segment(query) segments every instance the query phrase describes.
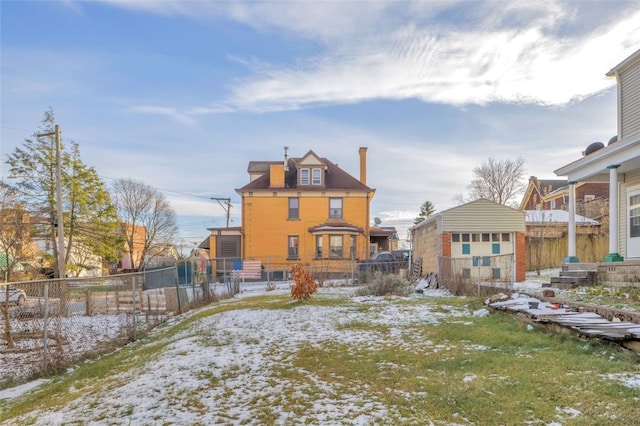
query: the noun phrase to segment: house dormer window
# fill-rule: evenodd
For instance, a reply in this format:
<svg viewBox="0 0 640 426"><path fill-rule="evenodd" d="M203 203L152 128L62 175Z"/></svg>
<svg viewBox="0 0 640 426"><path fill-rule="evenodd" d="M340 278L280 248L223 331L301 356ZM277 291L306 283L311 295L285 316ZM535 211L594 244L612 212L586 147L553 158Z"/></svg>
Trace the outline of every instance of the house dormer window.
<svg viewBox="0 0 640 426"><path fill-rule="evenodd" d="M316 186L322 185L322 168L318 167L312 168L300 168L299 171L300 172L299 183L301 185L318 185Z"/></svg>
<svg viewBox="0 0 640 426"><path fill-rule="evenodd" d="M300 185L309 185L310 183L310 169L306 168L301 168L300 171Z"/></svg>

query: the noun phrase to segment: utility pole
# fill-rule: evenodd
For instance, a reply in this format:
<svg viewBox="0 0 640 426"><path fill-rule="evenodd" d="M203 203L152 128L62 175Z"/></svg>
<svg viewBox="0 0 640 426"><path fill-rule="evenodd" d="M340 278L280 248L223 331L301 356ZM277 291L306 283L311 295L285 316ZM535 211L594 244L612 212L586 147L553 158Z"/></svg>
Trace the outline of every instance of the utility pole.
<svg viewBox="0 0 640 426"><path fill-rule="evenodd" d="M64 236L63 220L62 201L62 172L61 149L61 134L59 125L55 125L55 131L43 134L37 134L38 137L51 136L55 136L56 144L56 198L57 220L58 253L58 278L62 279L65 275L64 261L65 257Z"/></svg>
<svg viewBox="0 0 640 426"><path fill-rule="evenodd" d="M230 214L230 210L232 206L230 200L230 198L221 198L213 197L209 199L216 200L226 212L226 227L229 228ZM222 203L224 200L224 204Z"/></svg>

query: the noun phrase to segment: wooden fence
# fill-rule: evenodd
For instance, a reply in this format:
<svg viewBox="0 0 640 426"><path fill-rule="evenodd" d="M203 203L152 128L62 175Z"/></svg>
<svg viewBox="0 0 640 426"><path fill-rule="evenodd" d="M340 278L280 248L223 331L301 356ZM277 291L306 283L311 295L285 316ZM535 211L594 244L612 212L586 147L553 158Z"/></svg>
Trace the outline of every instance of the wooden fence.
<svg viewBox="0 0 640 426"><path fill-rule="evenodd" d="M166 294L167 290L175 294L175 289L165 289L139 290L135 291L135 299L133 291L126 291L86 292L86 314L89 316L101 314L112 315L123 313L133 313L134 304L136 312L144 312L154 314L163 314L169 311L176 311L170 308L172 304Z"/></svg>
<svg viewBox="0 0 640 426"><path fill-rule="evenodd" d="M526 254L527 260L526 271L533 271L537 269L557 268L562 266L568 254L568 241L566 236L559 238L537 238L528 236L526 240ZM583 262L587 263L603 261L608 253L608 235L584 235L578 234L576 237L576 256Z"/></svg>

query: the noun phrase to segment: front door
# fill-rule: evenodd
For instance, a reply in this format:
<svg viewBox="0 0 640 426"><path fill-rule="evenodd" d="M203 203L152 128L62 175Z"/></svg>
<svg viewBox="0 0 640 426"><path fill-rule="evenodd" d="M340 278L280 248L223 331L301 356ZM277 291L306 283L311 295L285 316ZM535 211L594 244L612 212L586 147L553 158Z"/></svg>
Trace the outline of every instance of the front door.
<svg viewBox="0 0 640 426"><path fill-rule="evenodd" d="M628 193L627 204L628 208L627 213L628 226L627 227L627 249L626 258L640 258L640 190L636 190Z"/></svg>

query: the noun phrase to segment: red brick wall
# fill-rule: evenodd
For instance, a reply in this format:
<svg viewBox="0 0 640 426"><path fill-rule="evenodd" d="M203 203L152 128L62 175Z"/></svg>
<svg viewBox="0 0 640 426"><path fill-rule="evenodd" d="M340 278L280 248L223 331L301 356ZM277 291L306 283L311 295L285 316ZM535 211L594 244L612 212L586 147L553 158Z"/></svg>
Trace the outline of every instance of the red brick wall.
<svg viewBox="0 0 640 426"><path fill-rule="evenodd" d="M525 237L525 233L520 232L516 234L516 245L515 249L516 267L515 282L522 282L526 280L526 252Z"/></svg>
<svg viewBox="0 0 640 426"><path fill-rule="evenodd" d="M442 256L445 257L451 257L451 251L452 253L451 244L451 233L444 233L441 235L442 241Z"/></svg>

